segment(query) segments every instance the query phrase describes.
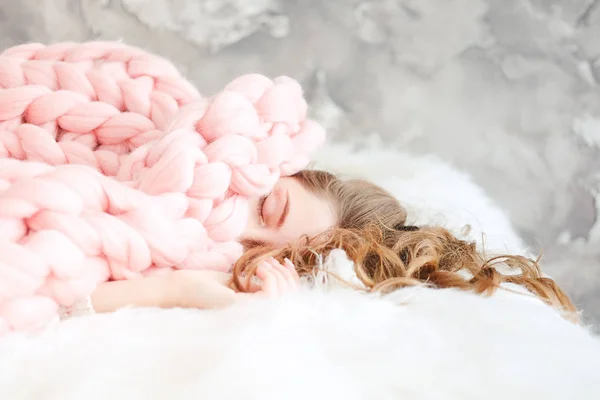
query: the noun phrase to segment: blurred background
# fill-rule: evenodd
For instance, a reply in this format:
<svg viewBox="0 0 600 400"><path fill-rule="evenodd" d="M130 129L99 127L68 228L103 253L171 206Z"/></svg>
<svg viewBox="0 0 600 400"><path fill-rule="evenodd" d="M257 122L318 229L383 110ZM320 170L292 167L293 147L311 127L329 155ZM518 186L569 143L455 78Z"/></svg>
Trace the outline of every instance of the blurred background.
<svg viewBox="0 0 600 400"><path fill-rule="evenodd" d="M597 221L600 191L600 0L158 0L0 0L0 37L2 48L33 41L51 43L60 41L121 40L171 59L204 94L213 94L234 77L252 71L271 76L288 75L302 82L313 113L328 129L332 140L339 141L378 136L383 144L416 154L432 153L471 176L501 206L530 247L544 254L545 269L570 293L590 323L600 324L600 225Z"/></svg>

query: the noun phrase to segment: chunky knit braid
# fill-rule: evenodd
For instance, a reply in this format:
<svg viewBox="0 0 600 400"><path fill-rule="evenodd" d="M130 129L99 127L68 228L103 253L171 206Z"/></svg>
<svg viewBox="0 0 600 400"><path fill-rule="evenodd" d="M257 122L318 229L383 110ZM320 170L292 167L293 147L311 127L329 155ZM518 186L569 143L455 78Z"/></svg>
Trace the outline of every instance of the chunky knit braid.
<svg viewBox="0 0 600 400"><path fill-rule="evenodd" d="M242 251L236 240L247 222L247 199L269 191L281 175L291 175L306 166L310 152L325 138L320 125L306 119L306 105L299 84L286 76L272 80L260 75L245 75L228 84L220 94L204 99L170 62L148 53L119 43L90 42L81 44L65 43L48 46L33 44L7 49L0 57L0 332L36 328L54 317L59 305L67 306L89 295L98 283L110 279L126 279L173 268L194 268L229 269Z"/></svg>

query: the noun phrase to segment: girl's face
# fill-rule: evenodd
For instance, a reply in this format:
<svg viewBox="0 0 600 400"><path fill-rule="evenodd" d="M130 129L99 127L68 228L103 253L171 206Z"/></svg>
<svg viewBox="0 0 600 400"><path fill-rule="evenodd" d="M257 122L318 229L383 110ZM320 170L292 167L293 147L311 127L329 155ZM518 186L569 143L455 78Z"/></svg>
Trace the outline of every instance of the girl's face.
<svg viewBox="0 0 600 400"><path fill-rule="evenodd" d="M248 224L240 239L251 240L276 245L282 245L296 240L303 235L313 236L323 232L335 225L336 221L336 213L328 200L320 197L307 189L296 179L290 177L280 178L271 193L260 198L250 200L250 210Z"/></svg>

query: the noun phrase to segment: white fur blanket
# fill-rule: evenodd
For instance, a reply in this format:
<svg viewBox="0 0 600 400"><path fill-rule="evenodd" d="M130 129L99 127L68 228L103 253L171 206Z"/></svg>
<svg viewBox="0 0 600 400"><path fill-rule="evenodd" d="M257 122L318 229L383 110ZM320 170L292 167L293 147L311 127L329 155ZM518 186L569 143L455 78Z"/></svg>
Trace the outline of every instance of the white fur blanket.
<svg viewBox="0 0 600 400"><path fill-rule="evenodd" d="M0 340L0 400L189 399L447 399L600 399L600 343L583 328L569 324L543 303L527 297L501 292L490 299L451 290L403 289L385 300L345 291L303 293L272 302L253 301L220 311L128 310L67 321L42 336L29 339L17 336ZM486 232L487 250L517 252L526 251L503 213L469 178L437 160L416 158L393 152L371 150L352 155L343 147L328 147L319 165L379 181L409 206L411 223L440 223L458 233L465 223L472 225L471 239L481 239L481 232Z"/></svg>
<svg viewBox="0 0 600 400"><path fill-rule="evenodd" d="M41 399L47 400L166 399L288 399L401 399L405 400L420 399L504 399L600 399L600 343L583 329L561 319L556 312L538 301L513 294L502 294L488 298L452 290L421 289L402 289L384 300L346 290L329 292L313 291L289 296L276 301L253 301L220 311L138 309L71 320L63 323L57 330L34 340L14 338L0 343L0 398L8 400Z"/></svg>

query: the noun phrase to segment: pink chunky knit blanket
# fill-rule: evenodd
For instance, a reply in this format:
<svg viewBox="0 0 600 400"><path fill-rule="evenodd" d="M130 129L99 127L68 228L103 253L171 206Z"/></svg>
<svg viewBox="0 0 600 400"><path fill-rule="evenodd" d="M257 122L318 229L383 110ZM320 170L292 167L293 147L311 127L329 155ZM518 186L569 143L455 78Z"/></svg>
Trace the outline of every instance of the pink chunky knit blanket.
<svg viewBox="0 0 600 400"><path fill-rule="evenodd" d="M307 106L298 83L285 76L272 80L260 75L247 75L233 80L221 93L209 98L202 97L170 62L139 49L112 42L92 42L80 44L64 43L47 46L32 44L14 47L0 53L0 333L37 329L56 317L59 306L67 306L90 295L98 283L112 279L128 279L175 268L227 270L242 252L237 240L248 219L247 199L268 192L280 176L293 174L306 166L310 152L322 142L325 134L320 126L306 118Z"/></svg>

